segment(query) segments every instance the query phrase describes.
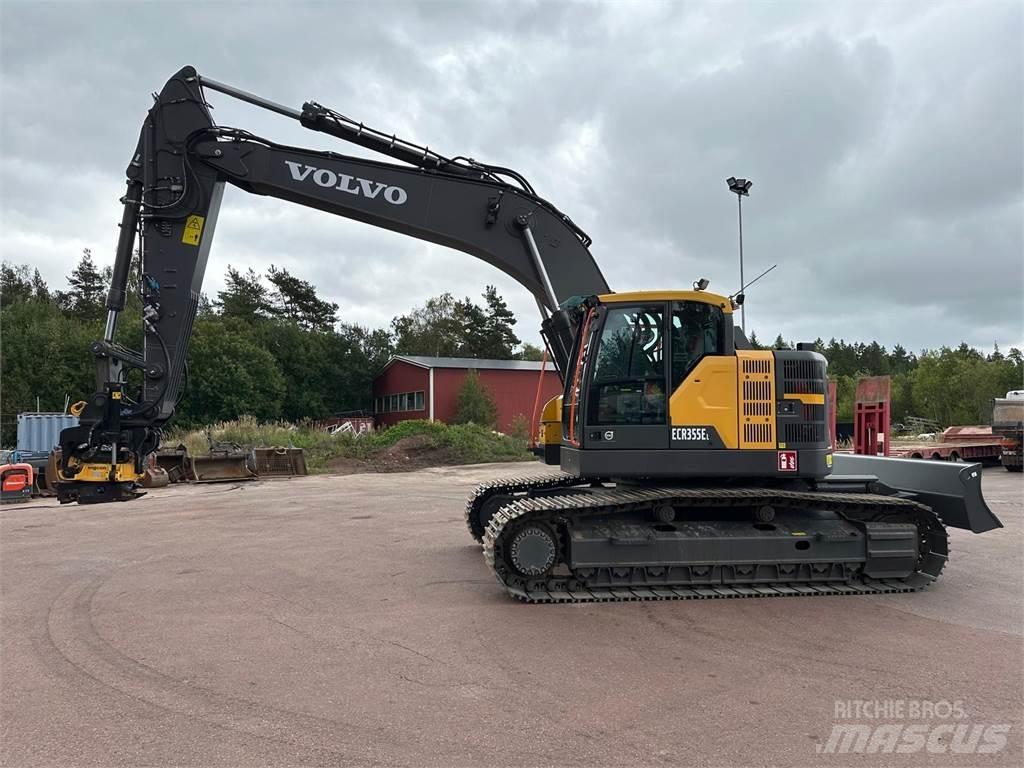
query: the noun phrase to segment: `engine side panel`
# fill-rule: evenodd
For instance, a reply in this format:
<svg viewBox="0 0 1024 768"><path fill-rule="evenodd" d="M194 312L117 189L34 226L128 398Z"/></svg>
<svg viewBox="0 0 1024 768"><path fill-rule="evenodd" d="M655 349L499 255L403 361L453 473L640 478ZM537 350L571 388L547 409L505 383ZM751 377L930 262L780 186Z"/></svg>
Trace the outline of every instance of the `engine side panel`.
<svg viewBox="0 0 1024 768"><path fill-rule="evenodd" d="M670 397L669 408L672 427L686 427L694 425L706 425L714 428L725 449L738 449L737 368L737 358L732 356L708 356L703 358Z"/></svg>

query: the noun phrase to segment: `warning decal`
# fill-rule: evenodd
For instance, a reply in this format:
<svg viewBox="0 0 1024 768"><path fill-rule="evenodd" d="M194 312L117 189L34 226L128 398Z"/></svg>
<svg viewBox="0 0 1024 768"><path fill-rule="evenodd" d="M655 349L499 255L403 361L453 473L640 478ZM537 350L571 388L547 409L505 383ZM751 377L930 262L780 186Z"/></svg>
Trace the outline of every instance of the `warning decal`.
<svg viewBox="0 0 1024 768"><path fill-rule="evenodd" d="M781 450L777 452L778 464L778 472L795 472L798 468L798 453L794 450Z"/></svg>
<svg viewBox="0 0 1024 768"><path fill-rule="evenodd" d="M187 218L182 238L182 242L189 245L198 246L201 238L204 221L204 217L197 215L191 215Z"/></svg>

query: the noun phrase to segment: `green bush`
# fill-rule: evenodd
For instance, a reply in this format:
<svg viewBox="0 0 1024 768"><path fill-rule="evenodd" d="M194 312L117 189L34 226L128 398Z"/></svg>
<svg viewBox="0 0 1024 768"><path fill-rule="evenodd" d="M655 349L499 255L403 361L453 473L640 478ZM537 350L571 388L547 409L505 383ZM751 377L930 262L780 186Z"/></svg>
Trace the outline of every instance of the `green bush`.
<svg viewBox="0 0 1024 768"><path fill-rule="evenodd" d="M487 389L482 383L476 370L470 369L467 373L466 379L460 388L457 397L455 424L467 424L471 423L488 427L493 427L495 423L497 414L497 406Z"/></svg>
<svg viewBox="0 0 1024 768"><path fill-rule="evenodd" d="M530 440L531 430L530 420L523 414L516 414L511 421L509 433L512 437L526 441Z"/></svg>

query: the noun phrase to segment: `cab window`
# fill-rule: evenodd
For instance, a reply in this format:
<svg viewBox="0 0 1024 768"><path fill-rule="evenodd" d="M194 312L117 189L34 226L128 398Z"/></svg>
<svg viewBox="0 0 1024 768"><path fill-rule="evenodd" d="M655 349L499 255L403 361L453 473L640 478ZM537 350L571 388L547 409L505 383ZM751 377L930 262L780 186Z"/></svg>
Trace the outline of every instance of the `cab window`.
<svg viewBox="0 0 1024 768"><path fill-rule="evenodd" d="M724 316L720 307L702 302L685 301L672 303L672 355L671 367L673 391L679 386L689 373L705 355L724 355L724 338L723 334Z"/></svg>
<svg viewBox="0 0 1024 768"><path fill-rule="evenodd" d="M659 304L650 306L614 307L608 310L593 366L587 411L589 424L597 425L666 424L664 319L665 307Z"/></svg>

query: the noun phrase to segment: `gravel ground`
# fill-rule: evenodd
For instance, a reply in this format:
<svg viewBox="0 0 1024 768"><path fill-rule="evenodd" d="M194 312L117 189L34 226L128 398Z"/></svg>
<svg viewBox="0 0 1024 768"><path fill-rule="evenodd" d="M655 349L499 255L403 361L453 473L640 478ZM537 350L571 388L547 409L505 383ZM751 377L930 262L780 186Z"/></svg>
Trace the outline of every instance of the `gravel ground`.
<svg viewBox="0 0 1024 768"><path fill-rule="evenodd" d="M982 535L951 531L952 558L941 580L925 593L910 595L549 606L525 606L509 600L493 581L462 523L463 499L483 478L538 469L522 464L435 469L403 474L326 476L246 484L173 487L128 504L65 508L44 500L0 510L0 577L2 581L2 765L202 766L309 765L563 766L662 765L1022 765L1024 623L1022 478L994 467L984 473L985 495L1007 528ZM929 739L922 749L886 754L829 754L835 724L901 728L920 725ZM979 746L998 747L1001 724L1011 727L995 754L952 754L954 727L981 725ZM871 712L856 712L857 701L870 701Z"/></svg>

